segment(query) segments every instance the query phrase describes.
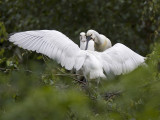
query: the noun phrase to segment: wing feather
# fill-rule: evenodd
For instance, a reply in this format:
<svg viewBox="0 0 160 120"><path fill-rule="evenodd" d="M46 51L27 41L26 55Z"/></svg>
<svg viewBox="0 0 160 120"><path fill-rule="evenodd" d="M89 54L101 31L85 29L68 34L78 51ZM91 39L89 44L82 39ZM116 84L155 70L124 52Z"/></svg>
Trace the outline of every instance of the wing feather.
<svg viewBox="0 0 160 120"><path fill-rule="evenodd" d="M101 61L103 65L103 68L106 74L108 74L108 75L112 73L112 74L117 75L124 74L130 72L136 68L143 63L144 63L145 59L146 58L136 53L129 48L124 45L120 43L115 44L113 47L112 47L101 53L100 54Z"/></svg>
<svg viewBox="0 0 160 120"><path fill-rule="evenodd" d="M84 62L85 57L82 57L80 58L82 59L80 63L77 63L78 59L77 56L79 56L81 50L80 49L75 43L66 36L60 32L55 30L38 30L36 31L31 31L19 32L14 34L9 37L9 41L10 41L22 48L33 51L36 51L37 53L41 53L55 60L67 69L70 70L74 68L78 70L79 69L81 68ZM81 55L83 56L83 55L85 56L85 54ZM78 64L80 65L75 65Z"/></svg>

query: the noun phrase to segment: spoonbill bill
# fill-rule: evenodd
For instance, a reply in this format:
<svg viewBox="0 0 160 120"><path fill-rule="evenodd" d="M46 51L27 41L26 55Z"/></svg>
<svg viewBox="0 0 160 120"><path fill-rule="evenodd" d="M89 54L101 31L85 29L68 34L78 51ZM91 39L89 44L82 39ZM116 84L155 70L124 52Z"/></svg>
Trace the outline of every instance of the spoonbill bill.
<svg viewBox="0 0 160 120"><path fill-rule="evenodd" d="M136 53L129 48L124 45L120 43L118 43L113 46L102 52L93 51L87 50L82 50L70 39L67 36L60 32L55 30L38 30L34 31L30 31L20 32L14 34L9 37L9 41L14 43L16 45L25 49L38 52L45 55L58 62L63 67L68 70L76 69L77 71L82 69L84 77L88 80L91 79L101 78L105 78L110 74L117 75L124 74L130 72L136 68L143 63L144 63L145 59L144 57ZM96 44L96 38L91 38L89 39L94 39L94 40ZM93 37L92 35L89 37Z"/></svg>

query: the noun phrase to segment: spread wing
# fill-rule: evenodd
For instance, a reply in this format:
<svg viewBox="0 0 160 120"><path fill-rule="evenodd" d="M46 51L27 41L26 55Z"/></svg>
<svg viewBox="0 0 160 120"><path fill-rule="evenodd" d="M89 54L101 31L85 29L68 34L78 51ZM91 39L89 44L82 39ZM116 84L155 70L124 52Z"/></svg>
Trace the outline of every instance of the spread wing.
<svg viewBox="0 0 160 120"><path fill-rule="evenodd" d="M139 66L139 65L144 64L145 59L146 58L136 53L129 48L124 45L120 43L117 43L117 44L101 53L100 52L101 60L103 67L103 68L106 74L111 75L109 74L117 75L124 74L130 72Z"/></svg>
<svg viewBox="0 0 160 120"><path fill-rule="evenodd" d="M55 30L38 30L36 31L31 31L19 32L14 34L9 37L9 41L10 41L22 48L33 51L36 51L37 53L41 53L55 60L63 66L68 70L70 70L73 68L75 68L77 70L79 70L82 66L84 62L85 58L85 52L81 50L80 49L77 44L76 44L66 36L60 32Z"/></svg>

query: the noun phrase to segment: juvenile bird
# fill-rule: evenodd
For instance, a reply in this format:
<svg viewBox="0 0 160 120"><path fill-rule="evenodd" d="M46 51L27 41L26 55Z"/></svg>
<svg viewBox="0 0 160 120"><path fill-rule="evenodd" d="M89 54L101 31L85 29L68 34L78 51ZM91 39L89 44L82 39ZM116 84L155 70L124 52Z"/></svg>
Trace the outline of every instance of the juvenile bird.
<svg viewBox="0 0 160 120"><path fill-rule="evenodd" d="M80 41L80 48L81 50L85 50L87 41L85 32L81 32L80 35L80 39L79 37ZM95 51L93 50L95 50L94 47L94 41L89 41L87 50Z"/></svg>
<svg viewBox="0 0 160 120"><path fill-rule="evenodd" d="M102 52L111 47L112 47L111 41L105 36L101 34L100 35L97 31L93 30L88 30L86 34L87 38L87 42L91 42L89 41L92 40L94 41L94 45L95 51ZM86 42L86 46L87 48L87 44Z"/></svg>

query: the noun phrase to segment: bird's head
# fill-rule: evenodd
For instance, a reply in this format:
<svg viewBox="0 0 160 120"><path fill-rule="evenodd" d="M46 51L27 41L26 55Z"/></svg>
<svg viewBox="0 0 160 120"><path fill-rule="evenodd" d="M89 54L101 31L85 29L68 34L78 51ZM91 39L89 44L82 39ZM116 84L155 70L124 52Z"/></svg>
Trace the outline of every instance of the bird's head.
<svg viewBox="0 0 160 120"><path fill-rule="evenodd" d="M88 40L92 40L96 43L98 43L98 38L97 38L99 34L99 33L94 30L88 30L86 34L87 41Z"/></svg>
<svg viewBox="0 0 160 120"><path fill-rule="evenodd" d="M96 44L98 41L97 35L100 34L94 30L88 30L86 34L87 43L86 46L86 50L88 47L88 42L91 40L93 40Z"/></svg>
<svg viewBox="0 0 160 120"><path fill-rule="evenodd" d="M81 32L80 35L80 42L86 42L86 36L85 32Z"/></svg>
<svg viewBox="0 0 160 120"><path fill-rule="evenodd" d="M93 42L96 36L95 35L95 31L93 30L88 30L86 34L88 40L93 40Z"/></svg>

